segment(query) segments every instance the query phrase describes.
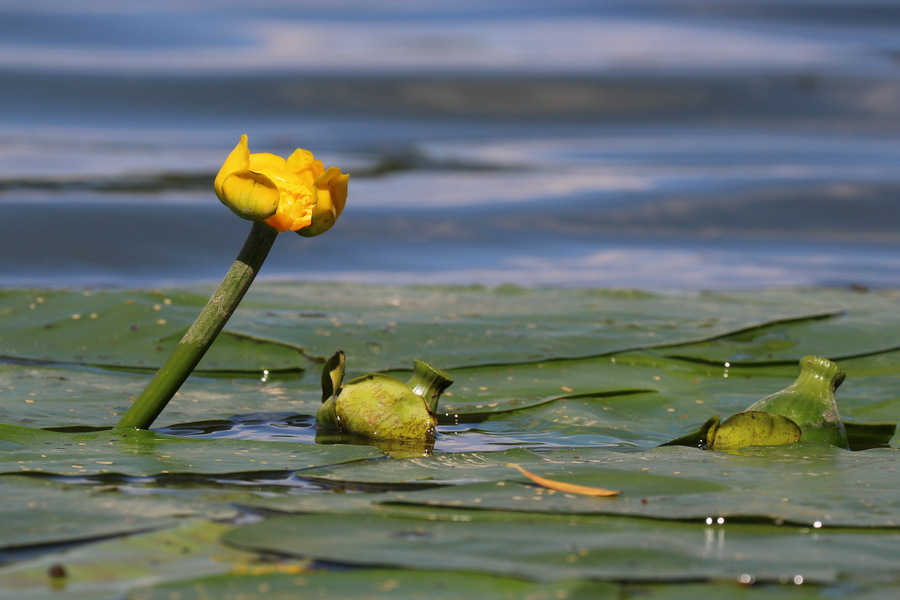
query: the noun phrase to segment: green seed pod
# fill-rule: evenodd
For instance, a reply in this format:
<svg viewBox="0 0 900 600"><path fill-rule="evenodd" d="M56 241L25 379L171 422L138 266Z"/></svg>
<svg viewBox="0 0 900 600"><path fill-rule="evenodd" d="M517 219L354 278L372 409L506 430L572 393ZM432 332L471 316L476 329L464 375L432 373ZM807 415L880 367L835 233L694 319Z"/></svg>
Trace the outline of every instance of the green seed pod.
<svg viewBox="0 0 900 600"><path fill-rule="evenodd" d="M440 395L452 383L452 379L443 372L421 361L414 361L414 376L406 383L393 377L377 373L366 375L342 385L346 361L342 352L338 352L326 362L322 375L323 403L317 413L316 422L319 427L375 439L395 439L434 440L437 421L435 414Z"/></svg>
<svg viewBox="0 0 900 600"><path fill-rule="evenodd" d="M792 384L783 390L762 399L750 406L746 411L762 411L785 417L795 422L802 432L801 441L820 441L844 448L848 447L847 435L836 404L835 391L844 380L845 374L833 361L812 355L801 358L799 376Z"/></svg>

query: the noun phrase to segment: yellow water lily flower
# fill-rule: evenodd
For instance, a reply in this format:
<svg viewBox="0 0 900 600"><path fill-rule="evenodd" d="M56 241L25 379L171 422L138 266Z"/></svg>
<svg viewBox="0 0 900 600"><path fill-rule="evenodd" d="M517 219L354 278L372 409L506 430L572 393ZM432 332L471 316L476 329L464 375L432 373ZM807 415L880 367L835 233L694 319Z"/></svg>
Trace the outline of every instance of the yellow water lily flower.
<svg viewBox="0 0 900 600"><path fill-rule="evenodd" d="M346 201L349 175L343 174L337 166L324 169L322 162L314 159L313 154L307 150L297 149L286 159L270 153L250 153L246 134L242 135L239 143L229 155L215 179L214 188L219 199L241 218L263 222L280 232L291 231L309 237L321 234L331 228L342 212Z"/></svg>

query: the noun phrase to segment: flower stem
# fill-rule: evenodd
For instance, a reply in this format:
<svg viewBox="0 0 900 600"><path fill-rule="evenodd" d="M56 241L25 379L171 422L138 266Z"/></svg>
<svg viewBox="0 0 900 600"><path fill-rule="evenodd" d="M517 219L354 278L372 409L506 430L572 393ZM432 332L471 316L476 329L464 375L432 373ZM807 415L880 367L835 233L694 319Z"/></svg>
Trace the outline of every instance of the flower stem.
<svg viewBox="0 0 900 600"><path fill-rule="evenodd" d="M118 423L115 428L130 428L147 429L159 415L202 358L235 310L249 288L270 250L278 232L263 223L254 222L245 244L229 271L200 314L169 357L145 389Z"/></svg>

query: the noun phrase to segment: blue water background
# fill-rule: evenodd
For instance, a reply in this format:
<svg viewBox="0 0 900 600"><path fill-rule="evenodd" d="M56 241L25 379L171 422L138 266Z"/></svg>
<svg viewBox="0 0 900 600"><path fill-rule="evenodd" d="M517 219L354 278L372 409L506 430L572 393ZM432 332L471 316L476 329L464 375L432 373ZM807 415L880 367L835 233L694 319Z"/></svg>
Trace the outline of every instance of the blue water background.
<svg viewBox="0 0 900 600"><path fill-rule="evenodd" d="M211 179L242 133L248 134L252 151L288 153L298 145L351 173L349 204L337 227L321 238L281 234L261 274L267 279L622 287L680 290L820 285L900 286L900 3L844 1L481 1L436 2L341 0L334 2L154 0L6 0L0 4L0 286L146 286L217 281L225 273L249 229L214 198Z"/></svg>

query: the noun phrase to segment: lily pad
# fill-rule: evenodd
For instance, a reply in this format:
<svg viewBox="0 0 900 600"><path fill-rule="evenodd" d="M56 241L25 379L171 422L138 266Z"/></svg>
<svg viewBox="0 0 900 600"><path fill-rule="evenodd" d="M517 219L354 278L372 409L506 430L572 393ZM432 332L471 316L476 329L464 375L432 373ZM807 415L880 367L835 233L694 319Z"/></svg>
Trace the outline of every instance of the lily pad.
<svg viewBox="0 0 900 600"><path fill-rule="evenodd" d="M57 363L114 367L142 371L154 371L163 363L205 304L206 297L185 292L61 291L32 292L9 290L0 292L0 358L31 363ZM220 373L278 371L301 372L312 363L301 348L283 341L275 341L225 330L198 366L197 372Z"/></svg>
<svg viewBox="0 0 900 600"><path fill-rule="evenodd" d="M30 556L42 545L56 546L103 539L124 535L176 526L188 518L204 516L214 519L234 518L238 514L235 509L226 505L211 505L188 498L127 496L87 486L69 485L43 478L0 475L0 491L4 499L0 514L3 525L3 535L0 539L0 549L6 554L0 565L19 555ZM10 589L7 585L0 583L0 589Z"/></svg>
<svg viewBox="0 0 900 600"><path fill-rule="evenodd" d="M819 443L800 443L787 446L757 447L734 453L706 452L695 448L671 447L625 452L585 448L536 453L522 450L423 457L386 461L366 461L305 471L297 476L342 489L373 492L368 497L356 497L338 505L354 512L394 510L405 506L459 508L529 513L619 515L668 520L704 522L709 518L779 524L792 523L812 528L857 527L900 529L900 484L894 476L900 469L900 452L889 449L849 452ZM514 462L541 476L572 484L623 490L621 497L600 499L540 489L505 463ZM329 504L314 509L309 498L248 498L249 505L285 512L329 512ZM852 484L847 483L847 473L853 473Z"/></svg>
<svg viewBox="0 0 900 600"><path fill-rule="evenodd" d="M255 554L240 552L218 543L220 535L230 527L216 522L194 520L167 530L132 535L127 538L106 540L66 551L48 553L36 558L0 569L0 588L19 597L35 598L48 597L82 598L86 600L113 600L124 597L134 588L145 586L147 581L161 583L194 579L198 577L225 574L254 564L257 559ZM302 570L306 565L300 561L282 564L284 570Z"/></svg>
<svg viewBox="0 0 900 600"><path fill-rule="evenodd" d="M180 573L156 583L133 579L123 589L153 598L171 592L200 598L198 590L285 590L300 577L334 590L340 573L282 573L263 557L286 550L302 566L307 556L363 569L352 574L365 593L381 593L375 586L395 578L414 591L434 576L510 586L509 590L566 591L573 597L614 586L622 594L735 598L792 594L888 593L896 582L890 562L900 525L897 451L888 447L852 452L816 443L744 448L728 453L656 445L697 429L700 422L737 413L796 378L796 361L807 351L840 358L849 378L839 392L847 434L890 443L894 434L879 423L900 421L900 351L890 350L896 302L890 292L863 294L842 290L781 290L732 294L659 295L609 291L260 283L228 324L251 348L258 339L291 349L302 372L264 374L257 364L230 358L231 377L219 369L191 377L163 414L165 430L127 441L109 432L0 428L0 464L13 499L4 523L21 516L40 495L79 503L82 513L59 511L71 521L104 514L102 502L131 503L162 520L135 518L128 529L114 512L104 536L138 532L146 524L175 532L186 520L241 513L265 529L227 532L231 547L258 557L242 571L210 576ZM206 292L200 288L162 292L15 292L11 298L65 298L56 307L67 322L42 330L40 321L0 320L0 420L21 425L59 427L112 423L149 378L152 365L127 366L144 354L139 344L103 364L78 348L113 338L124 319L103 319L137 296L148 333L159 317L173 327L140 343L175 340L206 299ZM406 381L414 357L447 367L455 384L442 398L433 455L391 459L370 445L315 444L311 421L321 403L319 369L307 366L343 347L357 375L376 370ZM539 487L505 463L515 463L542 477L575 485L621 490L619 498L592 498ZM105 543L46 519L46 530L23 518L43 542L78 543L85 552ZM85 343L77 328L90 320L99 335ZM272 512L295 513L297 524L280 527ZM211 435L182 424L199 420L221 430ZM81 319L72 319L65 302L78 298ZM15 475L27 469L62 481ZM363 527L363 538L338 539L355 528ZM386 546L378 531L400 532ZM29 566L18 552L8 568ZM62 554L42 544L48 560ZM781 587L802 575L803 586ZM100 519L82 519L88 532ZM588 588L567 587L575 579Z"/></svg>
<svg viewBox="0 0 900 600"><path fill-rule="evenodd" d="M809 583L829 583L847 575L876 577L894 567L892 555L900 546L900 532L875 534L852 531L824 531L812 536L797 535L796 529L734 524L727 526L727 542L717 543L717 529L703 524L673 523L618 517L512 515L479 511L433 509L422 513L420 519L371 515L345 514L324 520L321 515L298 515L274 518L226 532L223 541L238 548L363 567L375 566L411 569L463 570L547 582L579 578L616 581L695 581L699 579L739 579L742 574L752 573L756 581L777 581L801 575ZM827 553L812 551L821 544L830 548Z"/></svg>
<svg viewBox="0 0 900 600"><path fill-rule="evenodd" d="M426 598L445 600L513 600L521 598L561 598L603 600L620 598L621 586L605 582L566 581L549 583L537 583L511 577L501 577L461 571L416 571L392 569L363 569L336 573L316 572L262 576L253 574L212 577L156 586L150 589L136 591L129 597L135 600L170 600L176 597L186 600L194 598L239 598L246 600L292 599L302 597L384 600L419 600Z"/></svg>
<svg viewBox="0 0 900 600"><path fill-rule="evenodd" d="M209 441L160 434L147 431L118 430L76 433L62 433L11 425L0 424L0 440L4 443L0 453L0 472L41 473L84 476L101 474L154 475L162 473L230 473L250 471L275 471L294 470L379 456L374 449L362 446L326 447L308 444L291 444L231 439Z"/></svg>

